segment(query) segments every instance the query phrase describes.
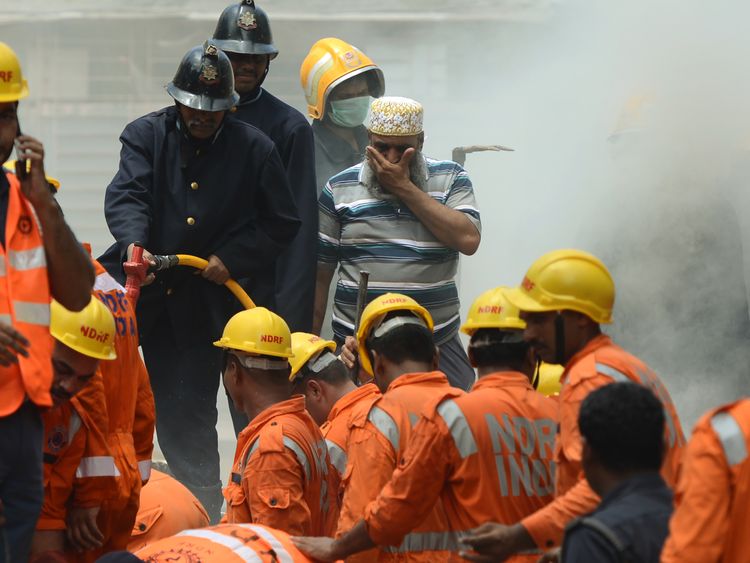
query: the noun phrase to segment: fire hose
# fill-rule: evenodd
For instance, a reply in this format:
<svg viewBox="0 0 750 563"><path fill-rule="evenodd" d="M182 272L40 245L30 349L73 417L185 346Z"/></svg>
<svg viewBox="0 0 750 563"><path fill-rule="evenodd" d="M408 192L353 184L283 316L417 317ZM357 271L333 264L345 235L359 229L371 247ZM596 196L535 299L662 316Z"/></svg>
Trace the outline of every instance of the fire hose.
<svg viewBox="0 0 750 563"><path fill-rule="evenodd" d="M140 294L141 286L147 275L154 272L163 271L178 266L192 267L202 271L207 267L208 261L199 257L185 254L165 255L153 255L155 265L143 260L143 245L135 242L131 258L122 265L127 276L125 288L127 297L132 303L136 303ZM235 280L229 279L223 285L238 299L245 309L255 308L255 304L249 296Z"/></svg>

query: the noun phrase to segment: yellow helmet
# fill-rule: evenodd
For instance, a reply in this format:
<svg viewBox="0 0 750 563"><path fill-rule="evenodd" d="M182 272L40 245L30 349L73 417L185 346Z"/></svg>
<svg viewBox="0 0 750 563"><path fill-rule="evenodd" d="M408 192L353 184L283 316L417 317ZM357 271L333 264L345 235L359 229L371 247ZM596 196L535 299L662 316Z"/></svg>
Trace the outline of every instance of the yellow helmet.
<svg viewBox="0 0 750 563"><path fill-rule="evenodd" d="M611 323L615 294L614 282L605 265L593 255L579 250L564 249L547 253L534 262L527 272L521 285L507 293L508 300L523 312L541 312L567 310L576 311L586 315L597 323Z"/></svg>
<svg viewBox="0 0 750 563"><path fill-rule="evenodd" d="M302 368L312 359L325 350L335 353L337 344L333 341L323 339L316 335L303 332L296 332L291 335L292 356L290 360L291 367L290 380L293 380Z"/></svg>
<svg viewBox="0 0 750 563"><path fill-rule="evenodd" d="M23 75L22 70L17 55L6 43L0 42L0 103L10 102L14 102L27 97L29 92L27 82Z"/></svg>
<svg viewBox="0 0 750 563"><path fill-rule="evenodd" d="M386 315L393 311L412 311L432 333L434 324L430 313L412 298L405 295L394 293L387 293L370 301L363 311L357 335L360 366L369 374L374 375L373 370L366 347L366 342L371 333L379 328Z"/></svg>
<svg viewBox="0 0 750 563"><path fill-rule="evenodd" d="M300 71L300 80L307 102L309 116L315 119L320 119L324 116L327 100L330 93L334 88L346 80L370 71L376 77L377 85L371 93L372 97L379 97L383 95L385 90L384 76L380 68L366 55L356 47L340 39L334 38L326 38L318 41L313 45L302 63Z"/></svg>
<svg viewBox="0 0 750 563"><path fill-rule="evenodd" d="M60 182L56 178L49 176L45 176L46 181L53 186L56 193L60 187ZM3 164L3 167L9 170L14 173L16 169L16 160L9 160ZM31 168L31 161L27 160L27 172L29 172Z"/></svg>
<svg viewBox="0 0 750 563"><path fill-rule="evenodd" d="M222 336L218 341L214 342L214 346L225 349L236 350L252 354L284 358L292 358L291 335L287 323L278 315L263 307L256 307L236 313L226 324Z"/></svg>
<svg viewBox="0 0 750 563"><path fill-rule="evenodd" d="M473 303L469 311L466 321L461 327L461 332L471 336L479 329L485 328L502 329L525 329L526 323L520 319L520 311L507 300L506 294L510 288L500 286L489 290L480 295Z"/></svg>
<svg viewBox="0 0 750 563"><path fill-rule="evenodd" d="M539 367L537 383L537 391L549 397L559 394L561 387L560 379L563 373L564 369L563 365L555 364L541 363Z"/></svg>
<svg viewBox="0 0 750 563"><path fill-rule="evenodd" d="M69 311L56 301L52 301L50 307L50 332L52 336L66 346L86 356L103 360L112 360L117 358L115 347L116 326L114 318L107 306L96 297L92 296L90 303L82 310L78 312Z"/></svg>

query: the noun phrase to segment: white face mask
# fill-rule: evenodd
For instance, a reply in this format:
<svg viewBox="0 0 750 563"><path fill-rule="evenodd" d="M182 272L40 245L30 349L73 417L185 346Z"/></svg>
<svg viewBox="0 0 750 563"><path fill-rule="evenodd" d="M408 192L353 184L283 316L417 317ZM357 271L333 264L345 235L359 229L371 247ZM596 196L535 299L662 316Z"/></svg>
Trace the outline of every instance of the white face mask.
<svg viewBox="0 0 750 563"><path fill-rule="evenodd" d="M352 128L363 124L370 106L371 100L370 96L357 97L333 101L330 104L330 118L333 123L341 127Z"/></svg>

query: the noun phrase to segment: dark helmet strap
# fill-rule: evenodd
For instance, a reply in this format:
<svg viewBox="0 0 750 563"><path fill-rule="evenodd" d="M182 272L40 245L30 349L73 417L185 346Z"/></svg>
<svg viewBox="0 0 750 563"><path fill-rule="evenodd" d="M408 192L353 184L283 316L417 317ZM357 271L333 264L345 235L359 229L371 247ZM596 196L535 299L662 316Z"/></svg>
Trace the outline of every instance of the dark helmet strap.
<svg viewBox="0 0 750 563"><path fill-rule="evenodd" d="M561 312L558 311L555 319L555 332L556 348L555 352L556 364L565 365L565 335L564 320Z"/></svg>

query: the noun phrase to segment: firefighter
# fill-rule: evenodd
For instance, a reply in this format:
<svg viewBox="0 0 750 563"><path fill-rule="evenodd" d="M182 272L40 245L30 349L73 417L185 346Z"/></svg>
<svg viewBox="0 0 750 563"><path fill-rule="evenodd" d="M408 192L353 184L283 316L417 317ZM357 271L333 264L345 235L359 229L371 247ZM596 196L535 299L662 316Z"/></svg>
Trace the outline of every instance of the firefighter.
<svg viewBox="0 0 750 563"><path fill-rule="evenodd" d="M218 520L222 503L216 422L221 353L210 344L219 336L227 320L240 306L222 285L231 277L244 279L275 265L275 256L294 239L299 223L283 166L272 141L252 126L225 116L237 100L229 58L211 43L188 50L167 89L176 104L140 118L126 126L121 136L122 149L119 170L105 192L105 214L110 231L117 242L100 259L112 276L123 284L122 262L129 259L135 242L143 243L145 260L152 260L151 253L166 254L186 253L206 258L209 264L199 277L182 267L147 277L137 307L140 340L155 399L159 443L172 472L202 501L213 521Z"/></svg>
<svg viewBox="0 0 750 563"><path fill-rule="evenodd" d="M750 398L745 398L713 410L702 417L696 425L685 452L675 493L675 510L669 525L669 535L661 557L662 563L718 561L746 561L748 557L748 544L747 533L750 528L750 444Z"/></svg>
<svg viewBox="0 0 750 563"><path fill-rule="evenodd" d="M89 304L94 275L89 260L66 223L48 188L44 172L44 148L41 142L21 133L18 117L19 101L28 95L29 90L16 54L7 44L0 42L0 162L7 161L14 147L31 166L18 175L3 168L0 175L0 251L4 256L0 297L0 510L4 517L3 534L12 561L27 560L35 526L43 501L42 439L43 429L40 410L52 406L50 391L53 373L50 361L54 341L49 333L49 304L52 296L70 310L79 311Z"/></svg>
<svg viewBox="0 0 750 563"><path fill-rule="evenodd" d="M312 563L310 559L304 556L292 543L288 534L280 530L257 524L223 524L203 529L186 530L175 536L163 539L135 552L135 556L147 562L185 561L207 563L241 563L250 561L257 562Z"/></svg>
<svg viewBox="0 0 750 563"><path fill-rule="evenodd" d="M205 527L209 525L208 515L198 499L183 485L178 481L165 473L152 469L150 479L141 489L139 508L132 531L131 538L127 547L128 551L134 552L161 539L175 535L186 529Z"/></svg>
<svg viewBox="0 0 750 563"><path fill-rule="evenodd" d="M220 339L214 344L225 351L223 379L227 390L238 409L246 414L250 423L239 435L230 481L224 492L227 503L226 520L230 523L256 523L278 528L289 533L325 535L333 533L338 512L336 492L326 445L318 427L305 409L303 396L293 396L290 379L291 335L283 319L265 308L259 307L238 313L229 320Z"/></svg>
<svg viewBox="0 0 750 563"><path fill-rule="evenodd" d="M348 420L364 409L368 411L371 405L380 395L378 388L372 383L366 383L358 388L350 378L347 368L335 354L336 344L309 333L296 332L291 334L292 350L290 377L294 385L294 391L305 396L306 408L316 423L320 425L322 434L326 442L331 463L335 469L336 489L340 494L339 486L347 465Z"/></svg>
<svg viewBox="0 0 750 563"><path fill-rule="evenodd" d="M368 142L367 131L363 124L367 115L371 99L384 95L385 85L383 72L371 59L356 47L338 38L324 38L314 44L301 65L300 79L307 103L309 117L313 118L312 127L315 139L315 166L318 196L329 179L340 172L362 161Z"/></svg>
<svg viewBox="0 0 750 563"><path fill-rule="evenodd" d="M298 111L274 96L262 87L271 65L279 52L273 41L269 19L265 12L251 0L243 0L229 6L222 12L213 35L213 42L227 54L232 64L236 89L240 98L233 116L258 128L274 142L285 169L288 182L296 203L301 224L298 234L286 252L279 256L276 270L269 268L264 279L248 281L246 285L255 302L273 310L285 319L292 331L311 331L315 283L318 216L313 132L305 117ZM275 288L275 296L264 294ZM237 431L246 426L246 422Z"/></svg>
<svg viewBox="0 0 750 563"><path fill-rule="evenodd" d="M483 294L474 302L462 330L471 335L469 357L478 370L479 380L468 394L459 397L450 389L426 408L392 477L352 530L336 541L321 538L296 540L300 548L316 559L333 560L347 558L351 553L376 544L382 546L397 545L442 500L450 531L440 536L433 534L431 538L456 555L459 550L459 539L463 533L487 521L515 522L541 508L553 499L553 444L557 422L555 402L534 390L531 383L536 367L529 345L523 339L524 322L520 319L518 309L509 304L505 296L507 288L496 288ZM516 557L515 561L537 561L537 553Z"/></svg>
<svg viewBox="0 0 750 563"><path fill-rule="evenodd" d="M614 283L605 265L591 254L577 250L557 250L544 255L532 264L520 286L507 294L509 301L521 310L521 317L527 324L524 337L543 361L565 365L559 402L559 429L555 442L556 486L555 499L551 504L513 525L489 523L480 527L463 540L479 554L465 553L466 557L489 557L500 560L514 553L529 549L547 549L560 544L565 526L569 521L594 509L600 500L583 477L581 469L582 449L577 420L580 403L591 390L614 381L631 381L648 386L657 394L665 409L667 450L663 467L663 476L668 484L673 485L684 438L679 419L668 392L656 374L643 362L616 345L601 330L600 325L611 323L615 292Z"/></svg>
<svg viewBox="0 0 750 563"><path fill-rule="evenodd" d="M51 389L54 407L44 413L44 503L32 545L32 560L44 561L52 552L63 553L66 548L65 541L66 519L69 505L73 499L74 480L78 479L80 485L93 487L96 491L88 493L99 502L106 498L114 483L114 460L106 449L101 449L104 440L96 435L99 430L102 416L106 417L102 376L98 369L101 361L116 360L115 339L115 321L107 307L92 295L89 305L78 313L69 311L53 300L51 307L50 333L55 339L52 361L54 377ZM76 394L86 387L94 387L96 401L91 401L92 409L77 400ZM93 457L87 454L88 442L94 438L99 449ZM109 477L102 481L96 477Z"/></svg>
<svg viewBox="0 0 750 563"><path fill-rule="evenodd" d="M383 396L349 420L350 431L347 450L348 462L343 482L344 492L341 514L338 525L337 536L343 535L360 521L368 504L373 501L392 475L405 450L420 412L430 403L443 396L458 397L464 393L459 389L451 388L445 375L437 370L438 352L432 337L433 321L427 310L410 297L389 292L371 301L363 312L357 338L362 369L373 377ZM377 559L385 561L393 560L426 561L445 560L448 554L442 539L448 528L443 503L433 501L423 514L424 520L398 545L380 547Z"/></svg>

